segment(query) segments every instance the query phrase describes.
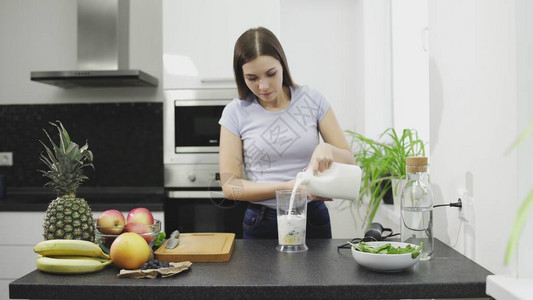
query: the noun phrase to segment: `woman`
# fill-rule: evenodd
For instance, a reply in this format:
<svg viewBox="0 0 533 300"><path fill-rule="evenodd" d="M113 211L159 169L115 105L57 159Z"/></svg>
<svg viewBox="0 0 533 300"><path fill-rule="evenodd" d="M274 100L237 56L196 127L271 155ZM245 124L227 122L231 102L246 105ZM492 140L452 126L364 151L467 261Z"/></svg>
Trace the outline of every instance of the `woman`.
<svg viewBox="0 0 533 300"><path fill-rule="evenodd" d="M323 96L315 90L304 86L300 87L293 83L285 55L281 45L275 35L267 29L260 27L247 30L237 39L234 50L234 70L239 96L226 106L219 122L221 126L220 141L220 173L223 192L226 198L250 202L243 221L243 235L244 239L265 238L277 238L277 223L275 191L292 189L296 175L307 167L315 171L323 171L329 168L333 162L354 164L354 159L344 135L329 104ZM308 202L307 226L306 231L307 238L331 238L331 228L328 209L322 200L332 200L310 196L313 201ZM324 142L320 144L319 133Z"/></svg>

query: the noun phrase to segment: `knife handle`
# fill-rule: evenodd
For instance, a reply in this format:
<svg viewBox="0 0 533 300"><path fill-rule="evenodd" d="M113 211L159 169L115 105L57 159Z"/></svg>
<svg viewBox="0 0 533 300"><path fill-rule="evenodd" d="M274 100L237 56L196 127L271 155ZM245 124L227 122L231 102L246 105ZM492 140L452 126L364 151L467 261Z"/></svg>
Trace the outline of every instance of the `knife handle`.
<svg viewBox="0 0 533 300"><path fill-rule="evenodd" d="M171 234L169 238L170 239L175 239L179 238L180 232L178 230L174 230Z"/></svg>
<svg viewBox="0 0 533 300"><path fill-rule="evenodd" d="M168 249L174 249L179 243L179 236L180 234L178 230L176 230L172 232L169 238L165 247Z"/></svg>

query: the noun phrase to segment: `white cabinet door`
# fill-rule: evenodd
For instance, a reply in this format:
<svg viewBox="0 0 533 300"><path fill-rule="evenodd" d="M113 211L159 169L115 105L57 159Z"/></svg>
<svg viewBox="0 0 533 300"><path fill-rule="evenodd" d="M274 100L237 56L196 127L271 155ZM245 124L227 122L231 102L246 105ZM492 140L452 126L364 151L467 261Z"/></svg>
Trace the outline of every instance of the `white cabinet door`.
<svg viewBox="0 0 533 300"><path fill-rule="evenodd" d="M34 270L35 268L35 262L37 255L33 250L34 245L43 240L43 232L44 212L0 212L0 235L1 239L0 244L0 264L2 267L0 274L0 299L9 299L8 286L10 282Z"/></svg>
<svg viewBox="0 0 533 300"><path fill-rule="evenodd" d="M215 1L205 0L163 0L163 45L164 89L216 87L235 87L232 64L234 44L238 37L246 30L253 27L263 26L278 34L279 30L280 9L279 0L270 1L252 0L219 0Z"/></svg>
<svg viewBox="0 0 533 300"><path fill-rule="evenodd" d="M2 238L0 245L30 245L32 246L43 240L43 227L45 212L0 212L0 235Z"/></svg>

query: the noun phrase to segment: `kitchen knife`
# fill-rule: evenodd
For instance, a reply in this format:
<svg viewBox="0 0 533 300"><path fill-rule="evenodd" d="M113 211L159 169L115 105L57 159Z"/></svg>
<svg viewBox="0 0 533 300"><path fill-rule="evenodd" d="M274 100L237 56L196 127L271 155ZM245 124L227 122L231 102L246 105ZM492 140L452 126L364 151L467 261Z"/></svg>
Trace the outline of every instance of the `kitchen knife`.
<svg viewBox="0 0 533 300"><path fill-rule="evenodd" d="M180 232L177 230L176 230L172 232L166 245L165 248L170 249L174 249L179 243L179 238Z"/></svg>

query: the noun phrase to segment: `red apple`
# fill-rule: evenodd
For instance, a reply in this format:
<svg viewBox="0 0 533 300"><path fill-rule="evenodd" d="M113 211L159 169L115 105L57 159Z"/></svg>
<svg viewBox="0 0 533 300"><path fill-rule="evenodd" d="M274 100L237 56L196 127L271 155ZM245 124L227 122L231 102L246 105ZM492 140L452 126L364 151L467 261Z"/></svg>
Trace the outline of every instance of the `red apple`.
<svg viewBox="0 0 533 300"><path fill-rule="evenodd" d="M153 225L154 223L154 219L152 213L147 209L143 207L139 207L131 210L128 214L127 219L127 223L138 223L146 225Z"/></svg>
<svg viewBox="0 0 533 300"><path fill-rule="evenodd" d="M125 228L125 232L134 232L140 235L145 239L148 244L152 241L151 228L153 226L134 222L129 224L129 221Z"/></svg>
<svg viewBox="0 0 533 300"><path fill-rule="evenodd" d="M101 213L97 220L97 228L101 233L106 234L120 234L123 230L126 222L123 214L120 211L112 209L114 210L107 210Z"/></svg>

